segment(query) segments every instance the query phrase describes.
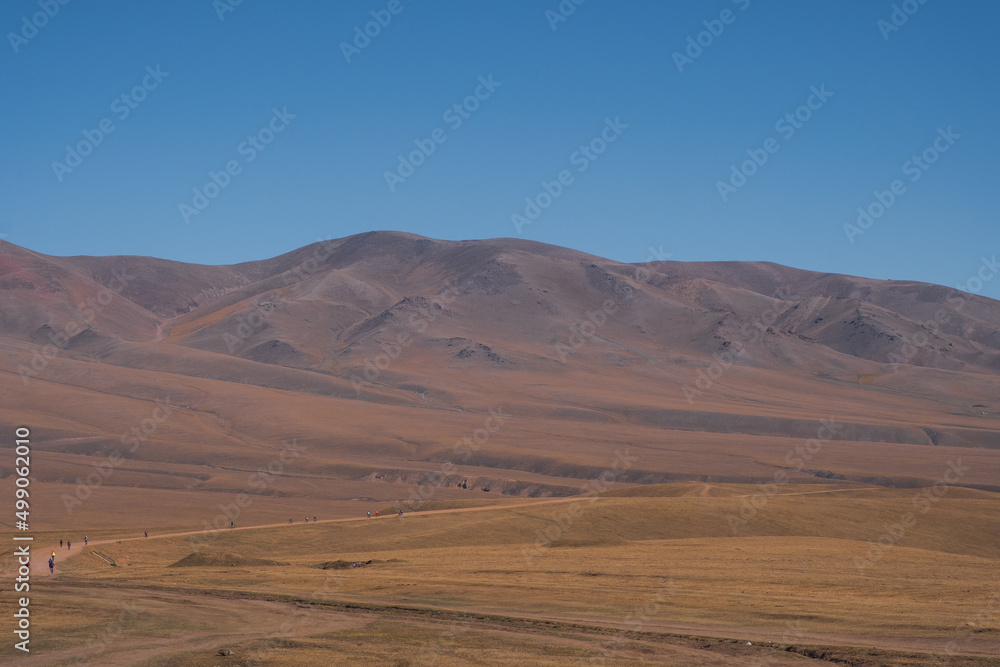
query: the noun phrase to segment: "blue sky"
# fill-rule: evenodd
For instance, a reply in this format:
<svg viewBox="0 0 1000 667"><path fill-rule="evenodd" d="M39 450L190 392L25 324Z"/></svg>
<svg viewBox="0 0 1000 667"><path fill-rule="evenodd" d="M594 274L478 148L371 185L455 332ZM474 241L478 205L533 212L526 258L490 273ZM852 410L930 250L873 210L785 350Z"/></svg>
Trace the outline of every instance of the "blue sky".
<svg viewBox="0 0 1000 667"><path fill-rule="evenodd" d="M907 2L767 3L757 0L674 2L415 0L348 2L236 0L179 0L167 2L8 0L0 11L0 79L4 133L0 163L0 233L11 242L48 254L136 254L218 265L273 256L316 240L390 228L443 239L518 237L566 246L623 261L644 261L661 252L679 260L764 260L819 271L966 286L980 294L1000 299L1000 281L991 259L999 253L1000 59L1000 5L984 0ZM875 215L858 225L859 207Z"/></svg>

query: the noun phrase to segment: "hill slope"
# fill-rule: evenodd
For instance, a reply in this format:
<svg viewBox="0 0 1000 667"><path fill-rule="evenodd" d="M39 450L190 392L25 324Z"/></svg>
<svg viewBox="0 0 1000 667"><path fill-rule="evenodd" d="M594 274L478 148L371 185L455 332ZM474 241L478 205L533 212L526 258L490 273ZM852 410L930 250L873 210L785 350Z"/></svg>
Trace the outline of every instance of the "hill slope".
<svg viewBox="0 0 1000 667"><path fill-rule="evenodd" d="M961 484L999 490L1000 303L939 286L814 273L771 264L746 262L625 264L545 244L513 239L449 242L392 232L374 232L315 244L272 259L230 266L197 266L144 257L49 257L0 241L0 420L8 431L23 423L33 427L40 482L71 491L111 457L113 474L99 478L82 511L144 494L255 494L255 512L313 511L318 501L338 513L357 500L575 494L619 461L615 483L646 483L695 480L820 482L830 478L880 485L917 486L939 480L955 456L970 464ZM270 466L282 474L253 477Z"/></svg>

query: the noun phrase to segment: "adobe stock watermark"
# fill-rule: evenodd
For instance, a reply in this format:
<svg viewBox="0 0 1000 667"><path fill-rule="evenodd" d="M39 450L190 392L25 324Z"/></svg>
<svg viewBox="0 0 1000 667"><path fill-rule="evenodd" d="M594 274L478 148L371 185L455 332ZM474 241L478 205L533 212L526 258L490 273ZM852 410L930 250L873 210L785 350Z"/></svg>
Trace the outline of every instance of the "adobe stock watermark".
<svg viewBox="0 0 1000 667"><path fill-rule="evenodd" d="M661 243L658 249L651 246L648 247L649 253L644 261L648 263L651 262L659 262L668 260L673 257L673 253L669 253L665 251Z"/></svg>
<svg viewBox="0 0 1000 667"><path fill-rule="evenodd" d="M629 470L638 459L638 456L632 456L627 448L623 451L616 449L613 464L596 478L584 484L582 496L566 504L568 508L561 513L552 514L544 530L536 530L536 539L532 546L522 547L521 551L529 567L532 563L535 557L545 554L553 542L563 537L583 511L585 502L591 504L597 501L600 494L610 489L625 472Z"/></svg>
<svg viewBox="0 0 1000 667"><path fill-rule="evenodd" d="M201 532L189 536L189 543L195 551L199 552L211 543L221 531L234 526L240 515L253 504L253 495L241 489L233 502L218 505L220 512L211 521L205 520ZM263 494L285 470L287 466L294 462L304 451L295 438L283 441L280 453L265 466L247 476L246 484L256 496Z"/></svg>
<svg viewBox="0 0 1000 667"><path fill-rule="evenodd" d="M295 605L287 612L290 620L283 622L278 631L270 634L263 644L244 654L239 656L240 661L239 665L243 667L262 667L266 664L274 664L268 652L272 650L287 647L289 639L298 633L313 634L314 631L310 629L313 624L312 617L319 610L323 610L323 605L330 600L331 595L340 591L344 580L348 579L347 575L337 574L338 570L327 570L322 585L307 593L304 600L297 600Z"/></svg>
<svg viewBox="0 0 1000 667"><path fill-rule="evenodd" d="M955 638L947 642L943 648L943 652L948 656L941 664L948 665L952 664L951 658L963 650L968 650L974 642L976 634L990 629L998 612L1000 612L1000 588L996 588L985 604L974 616L967 617L965 621L954 629Z"/></svg>
<svg viewBox="0 0 1000 667"><path fill-rule="evenodd" d="M585 345L589 341L601 340L596 332L607 323L609 316L614 315L621 305L613 299L607 299L602 303L600 308L585 311L585 316L581 321L568 327L569 334L565 342L558 339L554 345L556 353L562 363L566 363L567 358ZM649 254L643 264L657 264L670 258L674 254L665 252L661 243L658 250L652 246L648 246ZM647 281L655 274L646 265L635 266L634 280L641 282Z"/></svg>
<svg viewBox="0 0 1000 667"><path fill-rule="evenodd" d="M693 36L687 36L687 45L683 53L676 51L671 55L679 73L683 73L685 66L692 64L723 34L727 25L734 24L738 15L732 9L722 9L717 19L703 20L702 25L706 28ZM733 4L737 5L740 11L745 11L751 5L751 0L732 0Z"/></svg>
<svg viewBox="0 0 1000 667"><path fill-rule="evenodd" d="M1000 264L998 264L995 252L990 258L983 256L981 258L981 263L974 275L970 276L966 282L956 286L959 290L973 294L977 294L982 291L984 284L990 281L1000 272Z"/></svg>
<svg viewBox="0 0 1000 667"><path fill-rule="evenodd" d="M119 644L128 631L136 626L137 621L144 613L138 607L135 602L123 602L119 613L116 618L112 621L101 631L92 635L87 641L84 647L79 648L79 652L83 654L74 658L73 664L84 665L101 656L111 647Z"/></svg>
<svg viewBox="0 0 1000 667"><path fill-rule="evenodd" d="M495 409L490 408L488 412L489 416L484 420L482 427L475 429L470 436L465 436L457 440L452 447L452 451L456 456L461 455L460 464L469 461L475 452L488 442L491 436L499 431L507 420L511 418L511 414L504 414L502 406ZM456 464L450 459L441 465L440 469L426 475L419 485L412 485L409 490L409 499L403 503L408 511L415 511L434 498L438 489L446 484L448 477L456 472Z"/></svg>
<svg viewBox="0 0 1000 667"><path fill-rule="evenodd" d="M391 193L395 192L397 188L415 173L417 168L423 165L431 155L435 153L439 145L445 143L449 137L445 129L440 126L430 131L427 138L413 140L416 148L405 155L400 153L395 171L384 171L384 178ZM477 85L473 92L462 100L451 105L442 113L442 119L454 133L480 108L482 103L488 100L503 83L494 80L492 73L485 77L479 76Z"/></svg>
<svg viewBox="0 0 1000 667"><path fill-rule="evenodd" d="M282 283L287 286L303 281L315 273L326 261L340 244L340 239L332 237L323 238L319 236L313 246L312 255L285 273L282 278Z"/></svg>
<svg viewBox="0 0 1000 667"><path fill-rule="evenodd" d="M767 505L769 499L778 493L780 486L788 483L790 479L787 470L780 468L773 473L771 482L757 482L759 490L753 494L741 497L739 515L727 514L726 518L731 530L735 535ZM804 465L819 453L825 444L832 440L837 433L845 426L836 422L832 416L827 420L821 420L815 437L789 450L783 461L796 472L801 472Z"/></svg>
<svg viewBox="0 0 1000 667"><path fill-rule="evenodd" d="M742 187L766 164L771 156L780 150L782 144L773 137L768 137L763 143L761 148L747 150L748 159L738 165L732 164L730 177L725 181L719 180L716 184L717 190L724 203ZM834 93L827 90L825 84L820 84L819 89L814 85L810 87L810 94L803 103L777 120L774 125L775 131L779 133L785 141L789 141L812 118L814 113L823 108Z"/></svg>
<svg viewBox="0 0 1000 667"><path fill-rule="evenodd" d="M339 47L347 63L351 63L353 57L358 55L371 44L372 40L379 36L383 29L387 28L395 16L401 13L406 8L400 0L389 0L385 8L368 12L373 20L366 22L363 26L355 25L353 33L353 38L350 43L342 41Z"/></svg>
<svg viewBox="0 0 1000 667"><path fill-rule="evenodd" d="M257 303L248 313L242 313L236 316L236 326L230 331L222 332L222 339L226 346L229 354L234 354L253 336L264 328L268 319L276 311L276 303L269 301ZM305 280L317 271L330 256L339 244L339 239L319 237L313 245L311 255L291 269L287 270L282 276L282 284L288 286Z"/></svg>
<svg viewBox="0 0 1000 667"><path fill-rule="evenodd" d="M22 16L20 30L16 33L12 31L6 34L15 54L18 54L21 48L29 43L60 11L62 6L68 5L71 0L39 0L36 5L41 9L30 16Z"/></svg>
<svg viewBox="0 0 1000 667"><path fill-rule="evenodd" d="M560 170L553 181L540 181L541 188L537 194L525 198L525 206L522 212L516 212L511 215L511 221L517 233L522 234L524 226L529 225L536 221L564 192L571 185L576 181L571 169ZM629 125L621 122L620 117L616 116L613 121L609 116L605 118L604 126L597 135L588 142L579 146L569 157L570 164L576 168L577 173L583 173L605 152L610 145L618 140Z"/></svg>
<svg viewBox="0 0 1000 667"><path fill-rule="evenodd" d="M892 5L892 11L887 19L878 19L876 26L883 37L883 41L888 41L891 35L901 29L909 20L914 15L926 4L928 0L905 0L901 3Z"/></svg>
<svg viewBox="0 0 1000 667"><path fill-rule="evenodd" d="M689 405L693 405L696 398L711 390L714 386L733 365L743 360L746 355L745 344L753 344L759 341L762 336L777 320L785 309L781 304L769 306L753 319L740 325L739 330L740 339L728 343L723 350L713 353L711 362L698 371L694 385L686 384L682 387L682 392ZM780 301L792 300L794 298L779 289L774 298Z"/></svg>
<svg viewBox="0 0 1000 667"><path fill-rule="evenodd" d="M452 621L447 630L443 632L431 643L422 647L417 657L419 665L438 665L438 660L448 647L456 645L457 638L467 633L474 623L474 617L467 614L461 614L457 617L461 620Z"/></svg>
<svg viewBox="0 0 1000 667"><path fill-rule="evenodd" d="M673 253L664 252L662 243L658 249L651 246L648 247L649 253L642 264L658 264L666 261L673 257ZM655 273L646 266L636 266L635 279L641 282L645 282L652 278Z"/></svg>
<svg viewBox="0 0 1000 667"><path fill-rule="evenodd" d="M849 242L854 245L856 237L861 236L875 224L908 190L906 183L901 179L894 179L884 191L877 190L873 191L873 201L864 206L859 206L857 210L858 216L855 224L845 222L843 229ZM955 133L949 125L947 129L938 127L935 139L922 152L913 155L901 165L902 174L912 183L916 182L940 159L941 155L950 150L962 135Z"/></svg>
<svg viewBox="0 0 1000 667"><path fill-rule="evenodd" d="M107 136L116 130L115 121L109 116L98 121L95 128L82 130L82 138L74 145L66 145L64 162L54 161L50 164L57 179L61 183L66 176L82 165L84 159L93 153L97 146L101 145ZM119 122L126 120L131 114L170 74L161 70L159 64L154 69L151 65L145 68L146 74L141 81L127 92L116 97L110 104L110 110L117 118Z"/></svg>
<svg viewBox="0 0 1000 667"><path fill-rule="evenodd" d="M659 588L651 595L645 598L642 604L635 607L626 614L623 619L626 629L619 630L608 640L599 644L599 655L587 658L581 659L579 664L597 667L609 664L609 660L614 658L618 655L623 644L628 642L628 632L641 632L649 621L660 614L661 605L668 603L679 590L673 577L665 580L661 578L659 582Z"/></svg>
<svg viewBox="0 0 1000 667"><path fill-rule="evenodd" d="M273 302L263 302L256 304L246 313L241 313L236 316L236 325L232 332L228 331L222 333L222 339L231 355L235 353L246 341L263 328L267 320L276 308Z"/></svg>
<svg viewBox="0 0 1000 667"><path fill-rule="evenodd" d="M373 387L376 380L414 341L414 336L404 331L398 333L394 341L378 344L382 351L373 358L366 358L363 364L362 377L351 373L350 380L356 392L360 395L362 387ZM416 312L411 313L407 321L407 326L419 334L424 332L430 324L447 311L446 306L456 299L459 293L457 286L449 282L441 293L431 300L429 306L421 302L415 304Z"/></svg>
<svg viewBox="0 0 1000 667"><path fill-rule="evenodd" d="M693 405L696 398L711 390L715 383L735 364L745 358L746 353L744 345L739 341L733 341L721 351L717 351L712 354L713 361L709 362L704 368L698 370L694 386L686 384L682 387L682 391L689 405Z"/></svg>
<svg viewBox="0 0 1000 667"><path fill-rule="evenodd" d="M181 202L177 208L185 224L190 224L192 216L198 216L231 184L232 180L242 172L243 166L238 159L230 159L219 172L208 171L208 180L203 186L194 188L191 203ZM249 135L235 147L235 152L242 157L244 164L249 164L274 141L278 134L284 131L296 116L288 111L286 106L279 111L276 107L272 109L271 116L267 123L254 133Z"/></svg>
<svg viewBox="0 0 1000 667"><path fill-rule="evenodd" d="M607 323L609 315L613 315L619 309L619 304L612 299L605 300L600 308L586 311L586 317L578 323L569 327L569 335L565 344L560 339L554 344L556 352L561 362L565 363L568 355L572 354L583 346L588 340L597 340L596 331Z"/></svg>
<svg viewBox="0 0 1000 667"><path fill-rule="evenodd" d="M943 306L936 310L933 317L926 321L917 321L922 329L911 335L900 335L902 344L899 352L890 352L887 356L891 370L896 371L900 364L908 364L920 349L934 350L934 346L928 334L924 330L933 335L939 335L941 327L951 322L951 313ZM966 299L961 296L948 296L945 301L955 312L959 311L966 305Z"/></svg>
<svg viewBox="0 0 1000 667"><path fill-rule="evenodd" d="M93 466L94 471L85 478L76 478L77 485L73 495L64 493L61 499L68 514L72 514L75 508L83 504L112 474L117 467L126 459L120 450L114 450L102 464ZM144 419L121 436L120 442L123 447L129 447L128 452L133 453L165 422L171 417L178 406L172 405L168 396L167 398L155 400L156 405L150 417Z"/></svg>
<svg viewBox="0 0 1000 667"><path fill-rule="evenodd" d="M948 461L947 468L941 478L934 482L932 486L920 490L911 498L916 512L904 512L894 524L884 524L885 531L873 542L869 542L866 556L854 556L854 563L859 573L864 574L866 570L882 559L885 553L903 539L906 535L917 523L918 515L924 515L945 495L950 487L957 484L971 468L962 464L961 457Z"/></svg>
<svg viewBox="0 0 1000 667"><path fill-rule="evenodd" d="M74 337L86 331L100 313L113 302L115 296L120 294L135 276L116 269L112 271L111 286L104 286L95 297L90 297L77 305L76 317L67 322L60 331L53 331L48 334L49 343L40 348L33 349L33 355L30 365L18 364L17 372L26 386L31 378L38 377L47 367L50 360L58 356L59 352L66 349Z"/></svg>
<svg viewBox="0 0 1000 667"><path fill-rule="evenodd" d="M224 22L227 14L236 10L236 8L243 4L243 0L213 0L212 6L215 11L220 22Z"/></svg>
<svg viewBox="0 0 1000 667"><path fill-rule="evenodd" d="M545 11L544 17L549 24L552 31L556 31L560 23L567 21L570 16L574 14L578 6L584 4L587 0L561 0L555 10L550 9Z"/></svg>

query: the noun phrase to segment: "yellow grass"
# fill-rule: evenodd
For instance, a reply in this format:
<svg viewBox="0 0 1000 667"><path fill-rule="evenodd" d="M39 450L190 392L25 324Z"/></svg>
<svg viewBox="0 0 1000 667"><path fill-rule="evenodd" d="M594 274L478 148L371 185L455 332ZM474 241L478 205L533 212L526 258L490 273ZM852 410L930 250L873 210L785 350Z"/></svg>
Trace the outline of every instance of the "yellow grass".
<svg viewBox="0 0 1000 667"><path fill-rule="evenodd" d="M953 489L862 571L856 561L912 503L913 490L859 490L835 487L773 496L734 534L725 517L740 512L748 488L718 489L718 495L687 494L688 488L662 488L662 496L584 498L530 505L458 508L379 518L278 526L96 544L60 566L64 573L38 585L46 610L37 612L38 651L59 655L111 624L129 599L142 609L96 663L130 664L129 655L144 656L145 664L219 664L213 652L229 646L237 655L264 655L264 664L354 663L389 664L572 664L594 659L593 664L808 664L784 649L817 658L824 650L852 664L929 665L952 641L961 643L957 665L984 665L1000 653L1000 569L1000 495ZM334 560L371 564L341 569L319 569ZM282 615L304 619L282 632ZM188 567L171 566L186 558Z"/></svg>

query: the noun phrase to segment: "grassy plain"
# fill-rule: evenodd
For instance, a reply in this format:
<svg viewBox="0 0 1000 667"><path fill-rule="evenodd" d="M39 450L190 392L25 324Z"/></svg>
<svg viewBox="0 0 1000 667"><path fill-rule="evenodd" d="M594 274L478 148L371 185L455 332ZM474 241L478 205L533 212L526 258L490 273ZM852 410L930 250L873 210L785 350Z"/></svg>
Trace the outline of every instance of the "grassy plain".
<svg viewBox="0 0 1000 667"><path fill-rule="evenodd" d="M104 665L349 664L422 665L480 664L881 665L970 665L1000 664L1000 494L952 487L922 514L913 498L921 491L832 485L784 485L768 497L750 485L677 484L617 489L611 495L498 504L427 503L426 511L368 519L335 520L140 538L95 530L90 546L60 563L57 575L35 574L33 654L23 664L70 664L78 658ZM891 527L910 511L915 520L901 533Z"/></svg>

